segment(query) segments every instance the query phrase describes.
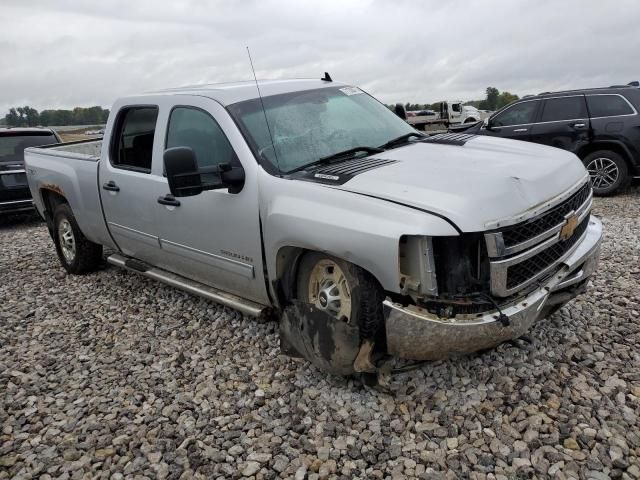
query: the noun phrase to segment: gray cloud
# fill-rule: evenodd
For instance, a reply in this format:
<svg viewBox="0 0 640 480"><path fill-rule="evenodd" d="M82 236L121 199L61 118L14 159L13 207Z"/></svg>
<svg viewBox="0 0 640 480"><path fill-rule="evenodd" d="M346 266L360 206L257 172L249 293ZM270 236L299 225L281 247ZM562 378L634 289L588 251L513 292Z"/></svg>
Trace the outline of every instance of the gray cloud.
<svg viewBox="0 0 640 480"><path fill-rule="evenodd" d="M457 1L373 0L300 2L295 0L203 1L105 0L86 2L66 0L3 0L0 28L0 49L3 53L0 74L0 113L12 105L28 104L38 109L84 105L110 105L116 97L131 93L187 84L247 79L252 78L244 46L250 46L259 78L318 77L327 69L334 78L360 85L386 103L399 101L432 102L445 98L480 99L489 85L521 95L565 88L625 83L640 77L636 65L640 48L637 26L640 15L640 3L634 0L603 1Z"/></svg>

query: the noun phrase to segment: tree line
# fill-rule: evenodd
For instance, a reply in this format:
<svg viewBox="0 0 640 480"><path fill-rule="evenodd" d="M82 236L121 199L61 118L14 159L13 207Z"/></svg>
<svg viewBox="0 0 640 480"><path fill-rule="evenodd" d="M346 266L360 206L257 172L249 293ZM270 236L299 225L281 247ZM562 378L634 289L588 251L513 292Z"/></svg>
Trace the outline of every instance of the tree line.
<svg viewBox="0 0 640 480"><path fill-rule="evenodd" d="M96 125L106 123L110 111L99 106L85 107L76 107L71 110L61 109L52 109L42 110L41 112L29 106L15 107L10 108L8 113L4 116L5 124L11 127L59 126L72 125Z"/></svg>
<svg viewBox="0 0 640 480"><path fill-rule="evenodd" d="M470 105L482 110L487 110L494 111L499 109L514 101L519 99L518 95L513 94L507 91L500 92L496 87L488 87L485 92L487 96L483 99L463 102L466 105ZM409 111L424 110L432 110L438 112L440 109L440 102L428 104L408 103L404 105L405 110ZM386 106L392 110L396 107L393 105L388 105Z"/></svg>

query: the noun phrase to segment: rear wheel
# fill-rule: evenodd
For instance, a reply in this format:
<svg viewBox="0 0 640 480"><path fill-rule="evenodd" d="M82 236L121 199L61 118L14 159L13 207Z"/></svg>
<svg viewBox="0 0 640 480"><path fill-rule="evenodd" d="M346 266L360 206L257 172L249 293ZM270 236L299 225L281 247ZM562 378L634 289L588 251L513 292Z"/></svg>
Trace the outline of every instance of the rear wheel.
<svg viewBox="0 0 640 480"><path fill-rule="evenodd" d="M76 274L82 274L95 270L100 264L102 257L102 246L89 241L83 234L78 226L72 211L68 204L64 203L57 206L54 213L54 222L53 237L59 259L62 265L69 273Z"/></svg>
<svg viewBox="0 0 640 480"><path fill-rule="evenodd" d="M585 157L583 162L589 173L595 196L605 196L613 194L619 189L627 184L629 180L627 164L623 158L616 152L608 150L602 150L593 152Z"/></svg>

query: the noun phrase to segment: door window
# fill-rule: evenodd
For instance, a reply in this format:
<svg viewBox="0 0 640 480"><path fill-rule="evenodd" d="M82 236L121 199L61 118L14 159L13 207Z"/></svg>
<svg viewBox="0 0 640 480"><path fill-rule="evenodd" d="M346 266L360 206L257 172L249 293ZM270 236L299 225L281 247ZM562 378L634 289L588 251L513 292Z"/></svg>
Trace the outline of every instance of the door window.
<svg viewBox="0 0 640 480"><path fill-rule="evenodd" d="M195 153L198 167L209 167L224 164L237 163L237 158L231 145L217 122L207 113L199 109L191 107L175 107L171 113L167 133L166 148L177 147L190 147ZM215 176L214 174L206 174L202 177Z"/></svg>
<svg viewBox="0 0 640 480"><path fill-rule="evenodd" d="M461 104L452 104L452 111L458 113L461 111Z"/></svg>
<svg viewBox="0 0 640 480"><path fill-rule="evenodd" d="M147 173L151 172L153 143L158 112L158 107L133 107L122 110L119 114L116 126L116 133L114 137L111 152L111 162L115 167Z"/></svg>
<svg viewBox="0 0 640 480"><path fill-rule="evenodd" d="M592 96L587 96L587 103L591 117L604 117L625 115L629 115L634 113L633 109L630 106L620 95L594 95Z"/></svg>
<svg viewBox="0 0 640 480"><path fill-rule="evenodd" d="M538 105L537 101L526 101L512 106L492 119L492 125L500 127L533 123L536 110Z"/></svg>
<svg viewBox="0 0 640 480"><path fill-rule="evenodd" d="M584 98L583 96L574 96L570 97L556 98L545 100L542 116L540 121L542 122L559 121L577 119L587 118L586 108Z"/></svg>

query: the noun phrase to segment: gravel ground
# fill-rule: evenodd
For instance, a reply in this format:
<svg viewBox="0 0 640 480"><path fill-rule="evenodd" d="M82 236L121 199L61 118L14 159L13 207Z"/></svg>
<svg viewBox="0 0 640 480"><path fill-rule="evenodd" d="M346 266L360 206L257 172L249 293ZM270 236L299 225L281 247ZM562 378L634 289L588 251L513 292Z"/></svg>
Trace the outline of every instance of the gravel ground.
<svg viewBox="0 0 640 480"><path fill-rule="evenodd" d="M466 358L428 364L421 369L392 377L391 394L363 386L355 381L327 376L304 362L280 356L276 325L256 320L112 267L85 277L67 276L60 267L44 226L32 218L7 220L0 227L0 327L0 478L240 478L493 478L640 478L640 242L640 189L635 188L623 196L596 200L595 212L602 218L607 232L600 269L588 293L533 328L529 339Z"/></svg>

